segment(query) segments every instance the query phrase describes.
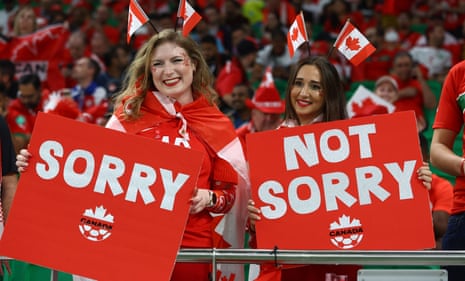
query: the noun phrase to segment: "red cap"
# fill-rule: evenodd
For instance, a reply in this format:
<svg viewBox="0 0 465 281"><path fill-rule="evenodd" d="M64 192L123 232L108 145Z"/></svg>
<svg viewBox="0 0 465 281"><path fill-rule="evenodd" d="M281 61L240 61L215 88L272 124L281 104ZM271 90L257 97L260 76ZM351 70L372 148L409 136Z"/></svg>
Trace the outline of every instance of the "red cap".
<svg viewBox="0 0 465 281"><path fill-rule="evenodd" d="M260 87L256 92L254 98L246 101L247 106L251 108L255 108L265 113L274 113L279 114L284 112L285 108L285 104L281 99L279 93L275 87L268 88Z"/></svg>

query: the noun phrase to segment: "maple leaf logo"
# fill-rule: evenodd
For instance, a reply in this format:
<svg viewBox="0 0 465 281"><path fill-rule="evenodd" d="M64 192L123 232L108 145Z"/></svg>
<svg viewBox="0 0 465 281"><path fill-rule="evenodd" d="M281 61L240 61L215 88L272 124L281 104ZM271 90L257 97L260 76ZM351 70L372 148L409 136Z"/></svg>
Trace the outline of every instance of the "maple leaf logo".
<svg viewBox="0 0 465 281"><path fill-rule="evenodd" d="M348 36L345 41L346 45L346 48L351 50L352 51L356 51L360 49L361 47L359 43L359 38L354 38L350 36Z"/></svg>
<svg viewBox="0 0 465 281"><path fill-rule="evenodd" d="M366 99L362 100L360 105L356 103L352 103L352 110L354 114L354 116L360 117L361 116L367 116L377 114L384 114L388 113L388 109L385 106L377 104L371 99L369 98L364 98Z"/></svg>
<svg viewBox="0 0 465 281"><path fill-rule="evenodd" d="M291 38L292 41L296 41L298 37L299 32L297 27L294 27L292 31Z"/></svg>

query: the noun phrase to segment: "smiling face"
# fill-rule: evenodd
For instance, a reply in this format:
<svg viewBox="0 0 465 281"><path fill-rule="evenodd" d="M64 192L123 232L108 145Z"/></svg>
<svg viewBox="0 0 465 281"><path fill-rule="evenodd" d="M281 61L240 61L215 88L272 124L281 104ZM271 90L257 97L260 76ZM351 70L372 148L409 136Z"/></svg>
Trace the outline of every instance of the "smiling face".
<svg viewBox="0 0 465 281"><path fill-rule="evenodd" d="M321 75L319 69L314 65L304 65L298 71L290 92L290 98L292 107L293 107L301 125L310 124L316 117L322 113L325 99L321 83Z"/></svg>
<svg viewBox="0 0 465 281"><path fill-rule="evenodd" d="M397 98L397 91L393 84L392 84L388 82L384 82L382 83L376 87L375 92L375 94L382 98L383 99L391 103L395 102Z"/></svg>
<svg viewBox="0 0 465 281"><path fill-rule="evenodd" d="M193 79L193 73L195 70L195 66L184 49L173 43L169 42L165 42L158 46L154 51L151 60L151 73L153 78L153 82L157 90L164 95L173 98L183 105L193 101L192 85Z"/></svg>

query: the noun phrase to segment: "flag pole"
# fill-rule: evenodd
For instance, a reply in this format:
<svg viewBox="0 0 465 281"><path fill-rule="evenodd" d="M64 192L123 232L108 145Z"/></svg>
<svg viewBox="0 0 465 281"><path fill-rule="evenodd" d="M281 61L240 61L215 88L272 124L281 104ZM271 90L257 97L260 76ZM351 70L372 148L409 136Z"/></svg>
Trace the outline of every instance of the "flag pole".
<svg viewBox="0 0 465 281"><path fill-rule="evenodd" d="M327 58L329 59L332 54L333 51L335 46L339 40L341 35L344 33L345 28L346 28L348 23L350 22L350 18L348 18L345 23L343 27L339 33L336 39L332 45L331 46L329 52L328 50Z"/></svg>
<svg viewBox="0 0 465 281"><path fill-rule="evenodd" d="M156 33L160 33L159 32L158 30L152 22L150 18L149 17L149 21L148 21L150 25Z"/></svg>
<svg viewBox="0 0 465 281"><path fill-rule="evenodd" d="M183 4L182 6L184 0L180 0L179 2L177 14L176 21L174 29L175 33L176 31L177 33L178 29L182 30L183 24L183 20L182 13L181 9L183 8Z"/></svg>
<svg viewBox="0 0 465 281"><path fill-rule="evenodd" d="M300 11L301 16L303 21L304 30L307 40L306 42L308 53L309 58L311 55L311 48L309 34L307 32L306 26L306 22L302 11Z"/></svg>

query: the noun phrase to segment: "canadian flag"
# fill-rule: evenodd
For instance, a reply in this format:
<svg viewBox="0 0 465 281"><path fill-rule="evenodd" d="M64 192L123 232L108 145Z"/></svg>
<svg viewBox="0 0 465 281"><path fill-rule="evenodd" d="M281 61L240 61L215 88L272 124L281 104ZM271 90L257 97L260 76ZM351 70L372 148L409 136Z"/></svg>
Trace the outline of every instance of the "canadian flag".
<svg viewBox="0 0 465 281"><path fill-rule="evenodd" d="M302 12L298 15L297 15L288 32L287 37L288 47L290 54L292 58L294 54L296 49L300 47L303 43L307 42L308 40L307 32L306 31L304 18Z"/></svg>
<svg viewBox="0 0 465 281"><path fill-rule="evenodd" d="M346 107L349 118L365 116L376 114L384 114L391 113L395 111L395 105L389 102L378 96L374 93L362 85L359 85L356 90L348 101Z"/></svg>
<svg viewBox="0 0 465 281"><path fill-rule="evenodd" d="M186 0L181 0L179 4L178 15L177 13L178 18L183 18L182 35L187 36L190 32L197 24L201 19L202 18L192 7Z"/></svg>
<svg viewBox="0 0 465 281"><path fill-rule="evenodd" d="M128 17L127 40L128 44L129 44L131 37L136 31L138 29L150 20L149 19L148 17L140 6L136 0L130 0L129 10Z"/></svg>
<svg viewBox="0 0 465 281"><path fill-rule="evenodd" d="M259 86L260 87L268 87L266 88L274 87L274 79L272 73L272 68L271 66L267 66L267 67L265 70L264 76Z"/></svg>
<svg viewBox="0 0 465 281"><path fill-rule="evenodd" d="M376 49L360 31L352 25L350 21L346 21L346 23L337 37L335 42L334 47L338 49L352 64L356 66L363 61L375 51Z"/></svg>

